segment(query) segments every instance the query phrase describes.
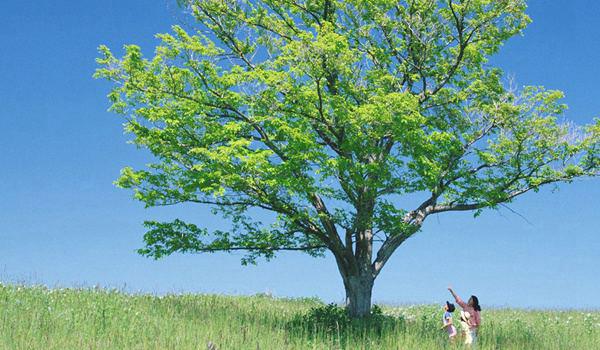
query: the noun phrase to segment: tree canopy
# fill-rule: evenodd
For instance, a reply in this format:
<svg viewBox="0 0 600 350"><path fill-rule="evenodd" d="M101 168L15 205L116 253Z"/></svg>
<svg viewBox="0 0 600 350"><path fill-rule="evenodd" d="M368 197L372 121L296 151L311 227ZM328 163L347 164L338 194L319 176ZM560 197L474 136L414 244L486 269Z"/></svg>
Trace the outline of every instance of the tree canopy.
<svg viewBox="0 0 600 350"><path fill-rule="evenodd" d="M522 32L529 22L525 0L198 0L181 2L197 23L189 28L175 25L171 33L157 35L161 42L151 58L145 58L139 46L127 44L124 56L117 59L107 47L101 45L96 76L115 82L110 95L111 110L125 117L125 127L135 145L149 150L157 160L143 169L124 168L117 185L134 190L135 198L150 206L196 203L212 206L213 210L233 223L231 230L210 232L190 222L148 222L142 254L157 258L177 252L248 251L243 262L253 262L258 257L272 258L279 250L300 250L316 256L328 251L334 255L348 291L350 283L348 276L369 276L371 284L398 246L417 231L430 214L454 211L475 211L492 208L545 185L600 174L600 120L581 127L563 118L562 92L537 86L515 88L489 60L507 39ZM414 207L399 207L397 199L411 193L422 196L422 203ZM248 210L261 209L277 215L272 223L257 222Z"/></svg>

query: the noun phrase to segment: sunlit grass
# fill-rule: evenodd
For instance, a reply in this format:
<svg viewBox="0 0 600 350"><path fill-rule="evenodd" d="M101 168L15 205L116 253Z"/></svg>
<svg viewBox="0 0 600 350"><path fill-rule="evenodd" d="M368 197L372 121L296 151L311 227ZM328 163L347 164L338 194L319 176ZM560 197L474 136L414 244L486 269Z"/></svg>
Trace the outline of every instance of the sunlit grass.
<svg viewBox="0 0 600 350"><path fill-rule="evenodd" d="M87 289L48 289L41 287L8 286L0 284L0 349L206 349L209 340L220 349L441 349L463 348L460 344L449 345L440 327L441 311L440 306L383 307L383 316L368 321L344 323L331 316L325 320L308 317L313 309L325 306L316 299L279 299L266 296L237 297L213 295L170 295L166 296L130 295L115 291ZM574 311L530 311L504 309L500 310L484 310L478 349L596 349L600 343L600 312Z"/></svg>

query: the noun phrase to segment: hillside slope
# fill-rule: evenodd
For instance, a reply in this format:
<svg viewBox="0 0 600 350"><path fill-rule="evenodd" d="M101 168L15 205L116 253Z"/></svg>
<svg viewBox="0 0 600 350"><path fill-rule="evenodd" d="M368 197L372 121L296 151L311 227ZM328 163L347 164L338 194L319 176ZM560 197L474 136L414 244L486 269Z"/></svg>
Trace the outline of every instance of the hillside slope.
<svg viewBox="0 0 600 350"><path fill-rule="evenodd" d="M443 349L463 348L458 344L450 345L441 330L441 306L382 307L382 312L370 320L362 322L350 322L338 308L327 306L314 299L281 299L258 295L246 297L211 295L171 295L165 296L131 295L116 291L89 289L49 289L42 287L13 286L0 284L0 349L206 349L209 341L221 349ZM600 349L600 312L560 311L484 310L479 349Z"/></svg>

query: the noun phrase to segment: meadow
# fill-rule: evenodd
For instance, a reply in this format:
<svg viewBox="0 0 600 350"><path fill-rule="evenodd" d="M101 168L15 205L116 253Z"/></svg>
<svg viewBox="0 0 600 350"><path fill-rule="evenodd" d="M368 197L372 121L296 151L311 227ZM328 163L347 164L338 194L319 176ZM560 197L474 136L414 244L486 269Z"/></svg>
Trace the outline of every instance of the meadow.
<svg viewBox="0 0 600 350"><path fill-rule="evenodd" d="M348 320L340 308L324 304L316 299L290 299L274 298L266 295L234 296L184 294L160 296L128 294L115 290L89 289L48 289L44 287L0 284L0 349L206 349L209 341L219 349L461 349L461 344L449 344L441 329L441 306L429 305L398 307L378 306L374 317L360 321ZM600 311L546 311L503 309L484 310L478 349L577 349L588 350L600 348Z"/></svg>

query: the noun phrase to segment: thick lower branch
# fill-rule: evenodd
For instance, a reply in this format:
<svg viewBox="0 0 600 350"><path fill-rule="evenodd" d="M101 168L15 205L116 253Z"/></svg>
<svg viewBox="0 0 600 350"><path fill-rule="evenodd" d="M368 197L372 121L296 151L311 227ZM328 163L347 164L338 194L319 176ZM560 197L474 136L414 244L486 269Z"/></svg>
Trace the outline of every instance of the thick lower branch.
<svg viewBox="0 0 600 350"><path fill-rule="evenodd" d="M250 246L241 246L222 248L203 248L195 250L197 253L214 252L219 252L238 251L242 250L249 251L305 251L321 249L325 249L329 248L325 245L311 245L313 246L291 247L272 247Z"/></svg>
<svg viewBox="0 0 600 350"><path fill-rule="evenodd" d="M430 206L425 209L420 209L407 213L403 219L406 225L405 229L399 234L392 236L385 240L378 252L375 260L371 266L374 276L378 275L397 248L407 239L419 230L427 216L430 212L431 208Z"/></svg>
<svg viewBox="0 0 600 350"><path fill-rule="evenodd" d="M419 230L420 226L411 229L399 235L393 236L386 240L378 252L375 260L371 266L374 276L376 276L380 273L384 266L395 251L401 244L413 234Z"/></svg>

